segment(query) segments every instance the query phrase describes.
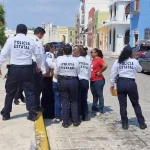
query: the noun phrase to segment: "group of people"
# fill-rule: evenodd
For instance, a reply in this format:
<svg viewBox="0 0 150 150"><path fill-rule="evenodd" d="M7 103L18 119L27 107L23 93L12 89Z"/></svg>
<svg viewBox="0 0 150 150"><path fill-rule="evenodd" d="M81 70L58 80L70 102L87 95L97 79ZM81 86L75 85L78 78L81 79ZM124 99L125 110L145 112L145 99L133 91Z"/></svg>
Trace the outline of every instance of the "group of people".
<svg viewBox="0 0 150 150"><path fill-rule="evenodd" d="M20 99L23 90L25 94L25 101L29 114L28 119L32 121L37 120L37 111L42 111L44 118L54 119L55 122L63 121L62 125L64 128L68 128L71 120L74 126L80 126L81 120L85 121L89 120L88 95L89 85L93 96L92 111L98 116L104 113L104 100L103 91L105 83L105 79L103 73L107 68L107 65L103 58L102 51L96 48L91 50L91 58L88 54L88 49L80 45L72 46L68 44L64 44L62 47L57 49L50 42L43 46L40 40L44 37L45 31L43 28L39 27L35 29L33 38L26 37L27 31L27 27L23 24L17 25L16 36L8 39L4 47L1 52L0 59L0 67L9 57L10 62L8 70L6 85L6 95L4 108L2 109L1 114L3 116L3 120L8 120L10 117L10 113L12 109L12 105L13 99ZM135 110L141 129L147 128L138 100L138 93L135 81L135 73L143 70L137 60L132 59L132 49L128 46L126 46L119 57L113 65L111 73L111 89L112 91L117 83L117 90L120 107L120 111L123 129L128 129L127 106L127 95L128 95Z"/></svg>

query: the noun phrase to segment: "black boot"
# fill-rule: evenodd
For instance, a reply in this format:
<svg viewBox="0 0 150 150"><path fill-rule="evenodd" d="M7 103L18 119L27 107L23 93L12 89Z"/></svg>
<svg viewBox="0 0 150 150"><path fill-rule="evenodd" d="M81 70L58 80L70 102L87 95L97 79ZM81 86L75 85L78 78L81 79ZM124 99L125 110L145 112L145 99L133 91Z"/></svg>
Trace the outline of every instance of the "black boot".
<svg viewBox="0 0 150 150"><path fill-rule="evenodd" d="M143 130L147 128L147 125L146 124L142 124L141 126L140 124L140 129L142 129Z"/></svg>
<svg viewBox="0 0 150 150"><path fill-rule="evenodd" d="M14 102L15 105L19 105L19 103L20 103L18 99L15 99Z"/></svg>
<svg viewBox="0 0 150 150"><path fill-rule="evenodd" d="M128 124L122 124L122 128L125 130L128 130L129 126Z"/></svg>

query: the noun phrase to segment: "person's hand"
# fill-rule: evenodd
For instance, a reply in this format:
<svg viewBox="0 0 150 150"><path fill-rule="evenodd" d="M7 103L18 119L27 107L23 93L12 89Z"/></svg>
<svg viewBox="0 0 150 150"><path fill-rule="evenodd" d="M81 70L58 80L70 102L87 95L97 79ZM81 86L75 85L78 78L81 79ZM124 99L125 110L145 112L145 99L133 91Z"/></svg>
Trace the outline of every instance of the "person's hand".
<svg viewBox="0 0 150 150"><path fill-rule="evenodd" d="M99 76L103 74L101 72L97 72L96 75Z"/></svg>
<svg viewBox="0 0 150 150"><path fill-rule="evenodd" d="M36 67L36 71L39 72L41 71L41 68Z"/></svg>
<svg viewBox="0 0 150 150"><path fill-rule="evenodd" d="M114 90L114 86L111 86L110 89L110 91L113 91Z"/></svg>
<svg viewBox="0 0 150 150"><path fill-rule="evenodd" d="M0 69L0 79L2 77L2 73Z"/></svg>

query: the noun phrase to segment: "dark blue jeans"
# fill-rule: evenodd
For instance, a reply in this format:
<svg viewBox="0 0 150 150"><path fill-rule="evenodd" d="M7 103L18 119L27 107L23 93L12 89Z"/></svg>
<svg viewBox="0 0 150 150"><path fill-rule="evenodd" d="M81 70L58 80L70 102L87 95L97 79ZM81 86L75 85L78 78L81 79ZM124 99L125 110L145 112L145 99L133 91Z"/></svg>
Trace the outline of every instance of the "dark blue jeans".
<svg viewBox="0 0 150 150"><path fill-rule="evenodd" d="M128 124L127 109L127 97L128 95L133 107L138 120L139 124L142 125L145 123L145 120L142 114L142 112L141 108L139 104L139 98L136 82L132 80L124 79L119 79L117 83L117 88L118 98L120 106L120 111L121 119L123 124Z"/></svg>
<svg viewBox="0 0 150 150"><path fill-rule="evenodd" d="M53 89L54 93L55 107L55 117L56 119L60 119L61 117L61 102L59 90L59 86L57 82L53 82Z"/></svg>
<svg viewBox="0 0 150 150"><path fill-rule="evenodd" d="M91 82L90 86L93 97L93 103L92 107L96 107L99 100L99 111L102 112L104 107L104 103L103 90L105 83L105 79L103 79L101 80L95 81L91 81Z"/></svg>

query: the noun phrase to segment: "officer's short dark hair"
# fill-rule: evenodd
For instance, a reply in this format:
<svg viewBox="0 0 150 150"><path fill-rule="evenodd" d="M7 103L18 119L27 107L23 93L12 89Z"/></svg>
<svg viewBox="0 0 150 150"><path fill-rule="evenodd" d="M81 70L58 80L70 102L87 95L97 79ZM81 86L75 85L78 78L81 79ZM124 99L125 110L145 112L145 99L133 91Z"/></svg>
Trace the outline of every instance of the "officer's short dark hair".
<svg viewBox="0 0 150 150"><path fill-rule="evenodd" d="M87 54L87 50L83 49L85 48L80 48L80 56L84 56L84 58Z"/></svg>
<svg viewBox="0 0 150 150"><path fill-rule="evenodd" d="M52 43L48 43L44 45L44 48L45 52L49 52L51 48L55 48L54 47Z"/></svg>
<svg viewBox="0 0 150 150"><path fill-rule="evenodd" d="M65 56L66 55L71 55L72 53L72 46L71 46L68 44L63 46Z"/></svg>
<svg viewBox="0 0 150 150"><path fill-rule="evenodd" d="M44 29L41 27L37 27L34 31L35 36L36 35L40 33L44 35L46 33Z"/></svg>
<svg viewBox="0 0 150 150"><path fill-rule="evenodd" d="M64 52L64 49L62 48L58 48L57 53L57 58L59 56L63 56Z"/></svg>
<svg viewBox="0 0 150 150"><path fill-rule="evenodd" d="M22 24L18 24L20 25L17 25L16 30L17 35L18 33L27 34L27 29L26 25Z"/></svg>

